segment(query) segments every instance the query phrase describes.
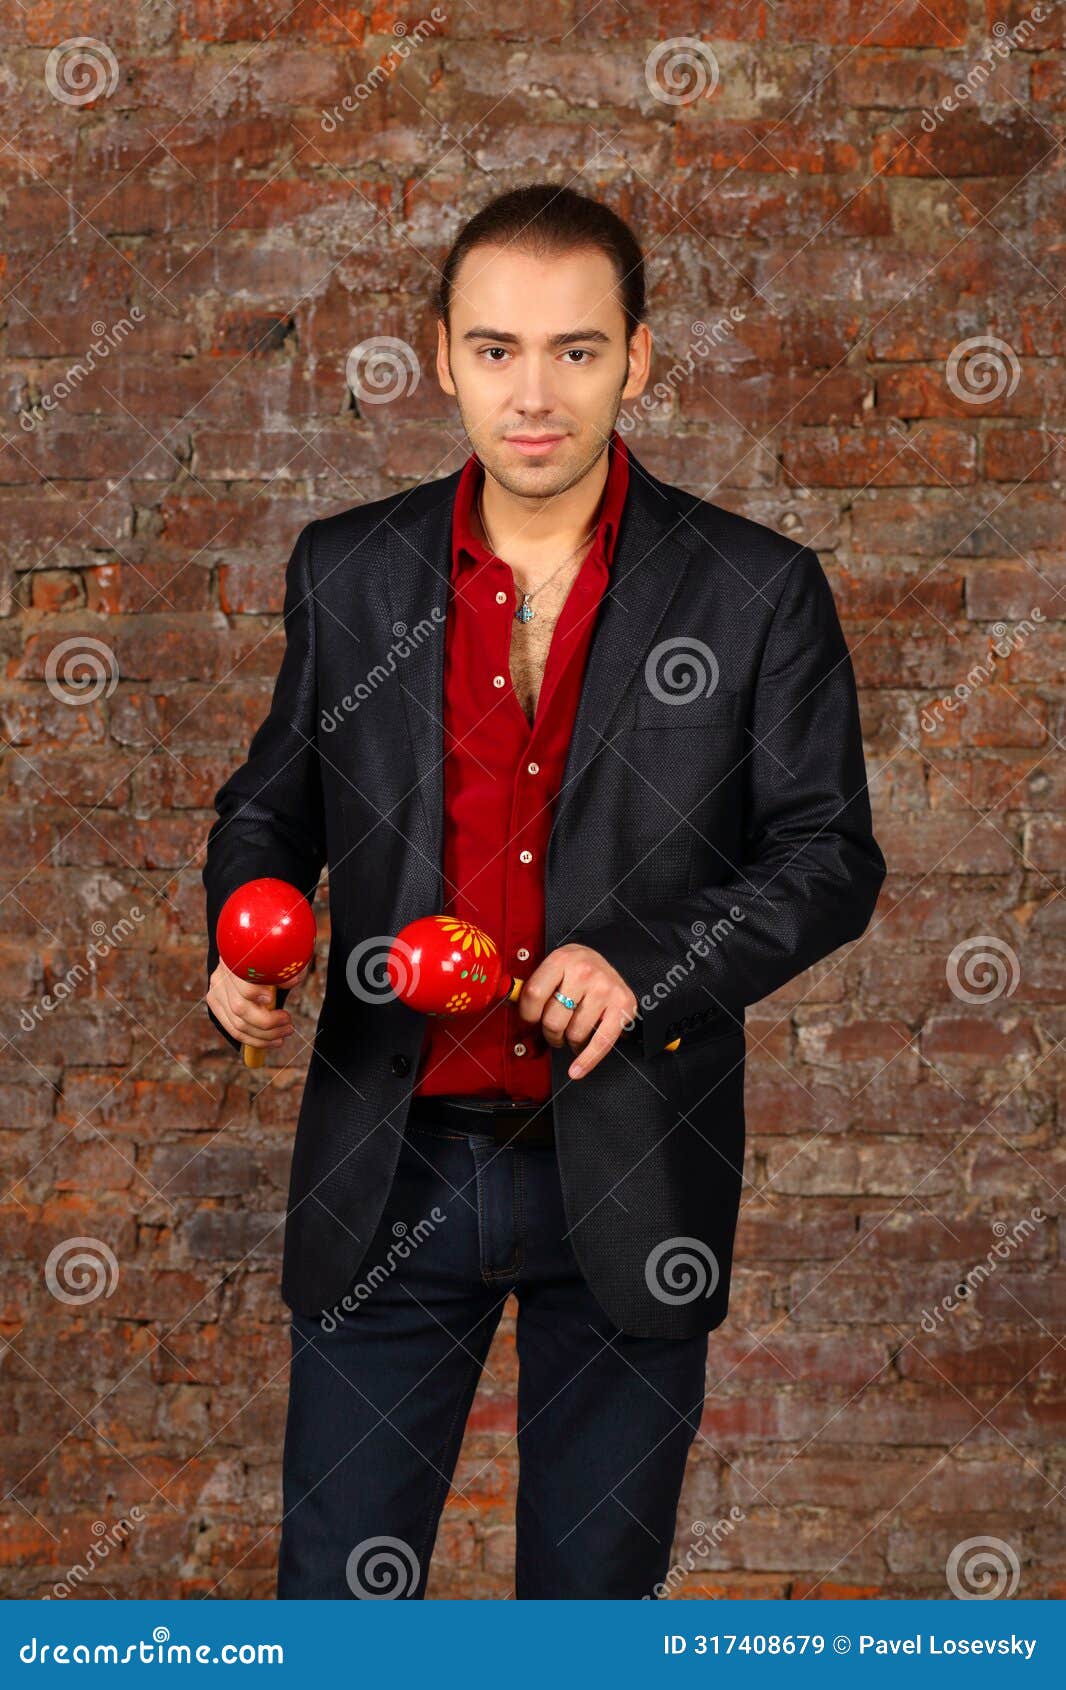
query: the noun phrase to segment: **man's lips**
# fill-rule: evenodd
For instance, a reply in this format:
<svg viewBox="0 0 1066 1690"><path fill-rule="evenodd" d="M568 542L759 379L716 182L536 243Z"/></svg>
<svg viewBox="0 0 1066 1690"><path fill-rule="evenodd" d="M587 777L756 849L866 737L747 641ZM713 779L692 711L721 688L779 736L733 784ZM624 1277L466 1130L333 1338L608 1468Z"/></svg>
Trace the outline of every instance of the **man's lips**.
<svg viewBox="0 0 1066 1690"><path fill-rule="evenodd" d="M536 456L543 455L564 439L565 435L553 435L532 436L524 437L508 437L507 443L525 455L530 456Z"/></svg>

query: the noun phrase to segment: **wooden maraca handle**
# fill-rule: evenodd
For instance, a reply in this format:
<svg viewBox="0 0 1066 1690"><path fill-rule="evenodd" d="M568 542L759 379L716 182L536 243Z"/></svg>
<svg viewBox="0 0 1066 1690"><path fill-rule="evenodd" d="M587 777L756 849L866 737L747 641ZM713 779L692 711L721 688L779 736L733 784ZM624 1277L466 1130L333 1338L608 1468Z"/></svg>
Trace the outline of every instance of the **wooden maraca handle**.
<svg viewBox="0 0 1066 1690"><path fill-rule="evenodd" d="M511 976L511 987L506 994L506 1001L510 1003L517 1003L524 980ZM678 1037L663 1048L669 1051L675 1051L680 1045L681 1041Z"/></svg>
<svg viewBox="0 0 1066 1690"><path fill-rule="evenodd" d="M247 1068L256 1069L265 1065L267 1051L265 1047L257 1047L243 1044L242 1049L243 1062ZM270 999L268 1007L274 1009L276 1002L276 988L272 986L268 987Z"/></svg>

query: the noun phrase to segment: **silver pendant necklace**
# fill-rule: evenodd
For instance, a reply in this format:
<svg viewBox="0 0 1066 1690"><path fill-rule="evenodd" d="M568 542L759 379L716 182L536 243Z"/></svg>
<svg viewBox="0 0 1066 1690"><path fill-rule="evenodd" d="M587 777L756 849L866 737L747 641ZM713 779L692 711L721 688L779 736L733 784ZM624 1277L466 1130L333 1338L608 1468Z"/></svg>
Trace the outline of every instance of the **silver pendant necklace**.
<svg viewBox="0 0 1066 1690"><path fill-rule="evenodd" d="M524 626L534 618L535 612L530 602L531 598L553 579L555 574L569 562L589 544L595 531L594 526L576 548L566 556L549 577L536 588L531 591L522 591L522 602L514 612L514 619ZM484 517L482 502L483 486L478 493L477 511L482 531L492 550Z"/></svg>

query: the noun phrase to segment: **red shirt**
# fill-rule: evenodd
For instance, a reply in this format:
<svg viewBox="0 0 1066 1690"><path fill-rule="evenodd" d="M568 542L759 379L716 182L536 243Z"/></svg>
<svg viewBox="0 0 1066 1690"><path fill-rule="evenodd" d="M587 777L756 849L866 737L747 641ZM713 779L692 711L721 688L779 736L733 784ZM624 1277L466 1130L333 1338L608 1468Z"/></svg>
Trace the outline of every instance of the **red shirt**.
<svg viewBox="0 0 1066 1690"><path fill-rule="evenodd" d="M447 914L480 927L499 945L503 969L525 980L545 955L544 865L598 607L606 586L629 481L629 453L616 430L610 437L608 475L599 508L596 532L554 627L533 725L529 723L510 678L510 649L517 598L512 568L489 551L471 531L471 516L484 472L473 453L462 470L453 512L451 581L444 653L444 805L442 854ZM428 1019L413 1093L545 1102L551 1095L551 1050L537 1025L521 1020L516 1006L501 1001L485 1011Z"/></svg>

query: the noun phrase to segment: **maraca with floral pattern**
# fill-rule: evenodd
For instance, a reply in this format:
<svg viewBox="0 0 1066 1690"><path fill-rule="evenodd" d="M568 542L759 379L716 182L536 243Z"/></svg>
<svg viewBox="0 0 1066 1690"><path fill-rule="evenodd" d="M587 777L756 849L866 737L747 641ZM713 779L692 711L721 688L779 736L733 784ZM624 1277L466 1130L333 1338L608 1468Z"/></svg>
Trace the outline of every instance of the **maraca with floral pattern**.
<svg viewBox="0 0 1066 1690"><path fill-rule="evenodd" d="M504 970L497 945L483 930L468 922L444 914L418 918L404 926L393 940L385 961L389 982L395 994L412 1008L431 1015L450 1015L482 1010L499 1001L517 1002L524 981ZM664 1048L674 1051L681 1042L678 1038Z"/></svg>

